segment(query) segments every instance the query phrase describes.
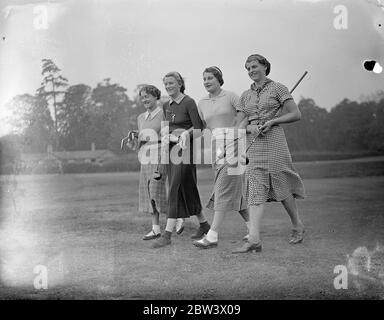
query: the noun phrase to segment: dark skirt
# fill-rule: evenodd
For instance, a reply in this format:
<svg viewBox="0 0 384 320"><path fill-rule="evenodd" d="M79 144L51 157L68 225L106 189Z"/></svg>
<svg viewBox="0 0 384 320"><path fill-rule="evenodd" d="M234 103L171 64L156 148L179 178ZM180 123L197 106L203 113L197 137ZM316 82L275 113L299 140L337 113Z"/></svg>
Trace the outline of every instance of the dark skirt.
<svg viewBox="0 0 384 320"><path fill-rule="evenodd" d="M196 166L193 161L192 147L187 154L190 163L185 163L183 161L179 164L175 164L170 160L167 166L167 171L169 184L168 199L168 218L187 218L191 216L200 214L202 210L201 202L197 186L197 181ZM175 147L180 149L178 154L181 155L181 149L171 142L170 149ZM170 154L175 152L170 150Z"/></svg>

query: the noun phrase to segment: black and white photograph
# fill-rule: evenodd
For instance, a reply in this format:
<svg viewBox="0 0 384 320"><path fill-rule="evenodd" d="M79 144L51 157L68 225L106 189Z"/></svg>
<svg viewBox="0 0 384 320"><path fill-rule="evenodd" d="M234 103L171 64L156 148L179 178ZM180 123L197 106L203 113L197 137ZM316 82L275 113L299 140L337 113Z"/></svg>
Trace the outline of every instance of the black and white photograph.
<svg viewBox="0 0 384 320"><path fill-rule="evenodd" d="M276 300L384 300L384 0L0 0L0 300L132 300L145 302L136 312L143 317L197 315L242 315L241 301ZM173 301L184 305L168 306Z"/></svg>

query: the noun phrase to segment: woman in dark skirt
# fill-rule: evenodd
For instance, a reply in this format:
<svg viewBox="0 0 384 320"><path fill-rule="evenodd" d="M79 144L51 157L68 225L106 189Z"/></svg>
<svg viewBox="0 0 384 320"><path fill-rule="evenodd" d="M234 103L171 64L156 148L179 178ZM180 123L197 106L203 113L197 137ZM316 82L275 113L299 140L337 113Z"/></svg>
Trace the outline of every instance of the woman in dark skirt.
<svg viewBox="0 0 384 320"><path fill-rule="evenodd" d="M249 163L246 170L247 186L246 198L250 207L250 219L251 223L249 240L243 247L236 249L233 253L243 253L253 251L261 251L260 222L266 202L275 201L282 202L292 222L292 235L289 243L294 244L303 242L304 226L300 219L295 199L304 198L305 194L303 183L299 175L294 168L283 129L280 124L295 122L302 117L298 108L286 86L267 78L271 68L270 64L266 58L257 54L248 57L245 64L249 76L253 81L251 88L241 95L237 109L238 113L238 123L247 118L250 122L247 128L247 144L254 140L248 151ZM257 137L254 141L255 134ZM286 112L282 112L283 108Z"/></svg>
<svg viewBox="0 0 384 320"><path fill-rule="evenodd" d="M180 74L176 72L169 72L163 79L164 85L167 92L169 94L170 100L163 105L163 111L165 119L169 124L169 134L163 140L169 143L169 163L167 166L167 171L169 184L168 199L167 225L163 234L153 245L154 248L162 247L170 244L172 232L176 225L177 218L186 218L195 215L200 223L200 227L191 239L200 239L209 231L210 226L202 212L202 207L197 185L196 166L193 162L193 145L192 141L193 137L192 129L203 130L203 123L199 115L195 101L189 96L184 94L185 86L184 81Z"/></svg>

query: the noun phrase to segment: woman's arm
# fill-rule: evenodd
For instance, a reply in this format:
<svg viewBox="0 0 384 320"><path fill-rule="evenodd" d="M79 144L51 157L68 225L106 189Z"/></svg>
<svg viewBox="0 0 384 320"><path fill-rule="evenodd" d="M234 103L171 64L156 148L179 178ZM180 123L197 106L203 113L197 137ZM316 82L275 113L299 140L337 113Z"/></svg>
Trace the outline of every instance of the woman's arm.
<svg viewBox="0 0 384 320"><path fill-rule="evenodd" d="M238 129L246 129L246 133L251 133L258 132L258 129L256 125L251 125L249 124L249 120L247 114L243 111L245 110L244 99L244 93L240 98L234 99L235 103L234 107L237 112L235 120L235 127Z"/></svg>
<svg viewBox="0 0 384 320"><path fill-rule="evenodd" d="M237 111L236 117L235 120L235 127L237 127L239 129L245 129L248 124L248 119L246 115L243 111Z"/></svg>
<svg viewBox="0 0 384 320"><path fill-rule="evenodd" d="M187 130L189 135L191 135L192 134L194 139L199 137L202 135L202 131L204 128L204 124L199 114L197 106L194 100L190 99L187 106L187 110L192 123L192 127Z"/></svg>
<svg viewBox="0 0 384 320"><path fill-rule="evenodd" d="M207 127L207 126L204 116L203 112L200 106L199 107L199 103L197 106L197 110L200 117L202 121L203 125L203 129L206 129Z"/></svg>
<svg viewBox="0 0 384 320"><path fill-rule="evenodd" d="M202 131L204 127L204 123L199 114L197 106L194 100L190 99L186 104L185 108L186 108L188 114L192 125L189 129L175 129L169 136L169 140L172 142L177 142L183 150L187 145L187 141L191 136L194 140L202 135Z"/></svg>
<svg viewBox="0 0 384 320"><path fill-rule="evenodd" d="M301 119L301 113L297 105L292 98L284 102L283 107L283 111L285 111L285 113L281 116L266 122L260 129L262 134L266 133L273 125L296 122L297 121Z"/></svg>
<svg viewBox="0 0 384 320"><path fill-rule="evenodd" d="M254 124L249 124L249 121L247 116L244 112L238 111L237 114L235 127L238 129L246 129L246 133L257 133L260 131L258 126Z"/></svg>
<svg viewBox="0 0 384 320"><path fill-rule="evenodd" d="M199 105L197 105L197 108L198 114L201 120L203 125L203 129L202 130L206 128L206 121L204 119L202 111L199 107ZM189 135L190 134L193 132L194 127L193 126L187 130Z"/></svg>
<svg viewBox="0 0 384 320"><path fill-rule="evenodd" d="M281 124L295 122L301 119L301 113L297 105L292 98L284 102L283 107L284 114L281 116L277 118L273 119L274 123L277 124Z"/></svg>

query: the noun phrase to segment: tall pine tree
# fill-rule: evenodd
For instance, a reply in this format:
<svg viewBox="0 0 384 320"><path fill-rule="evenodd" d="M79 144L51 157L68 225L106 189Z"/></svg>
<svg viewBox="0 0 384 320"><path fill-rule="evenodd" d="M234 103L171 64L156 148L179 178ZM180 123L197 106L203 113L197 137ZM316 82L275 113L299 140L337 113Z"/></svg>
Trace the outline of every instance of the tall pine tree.
<svg viewBox="0 0 384 320"><path fill-rule="evenodd" d="M54 62L50 59L42 59L42 71L43 81L41 82L41 86L37 91L38 95L45 98L48 103L51 102L52 104L54 116L55 140L55 150L59 149L58 115L58 111L62 106L62 102L65 91L64 89L68 86L68 80L61 75L61 71Z"/></svg>

